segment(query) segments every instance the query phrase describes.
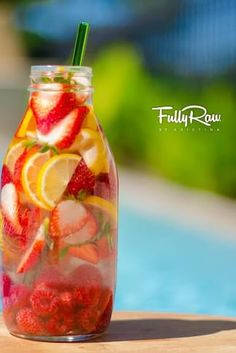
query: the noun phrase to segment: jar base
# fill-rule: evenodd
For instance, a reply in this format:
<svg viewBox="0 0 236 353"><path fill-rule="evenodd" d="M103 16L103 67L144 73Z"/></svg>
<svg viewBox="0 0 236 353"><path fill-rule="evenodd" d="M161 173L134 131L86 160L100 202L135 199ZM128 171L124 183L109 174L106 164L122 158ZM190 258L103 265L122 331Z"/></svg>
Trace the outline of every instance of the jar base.
<svg viewBox="0 0 236 353"><path fill-rule="evenodd" d="M103 333L93 334L75 335L55 336L30 336L22 334L11 332L10 333L10 334L16 337L25 339L29 340L45 342L62 342L67 343L72 342L70 343L77 342L83 342L92 340L99 337L103 335Z"/></svg>

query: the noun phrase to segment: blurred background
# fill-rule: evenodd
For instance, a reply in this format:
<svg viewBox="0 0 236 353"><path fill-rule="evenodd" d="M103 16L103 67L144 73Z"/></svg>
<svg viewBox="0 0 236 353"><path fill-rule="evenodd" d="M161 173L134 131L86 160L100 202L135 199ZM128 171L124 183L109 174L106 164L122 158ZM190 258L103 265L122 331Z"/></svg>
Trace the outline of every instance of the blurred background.
<svg viewBox="0 0 236 353"><path fill-rule="evenodd" d="M90 0L0 1L0 93L1 155L3 156L8 140L16 129L25 108L30 66L34 64L68 64L78 21L86 20L92 23L85 64L94 67L95 109L108 138L120 170L120 232L118 278L116 310L148 310L236 315L236 279L235 275L236 257L236 120L236 0ZM203 105L211 112L221 114L222 118L218 131L205 130L197 131L160 131L153 106L170 105L178 109L191 104Z"/></svg>

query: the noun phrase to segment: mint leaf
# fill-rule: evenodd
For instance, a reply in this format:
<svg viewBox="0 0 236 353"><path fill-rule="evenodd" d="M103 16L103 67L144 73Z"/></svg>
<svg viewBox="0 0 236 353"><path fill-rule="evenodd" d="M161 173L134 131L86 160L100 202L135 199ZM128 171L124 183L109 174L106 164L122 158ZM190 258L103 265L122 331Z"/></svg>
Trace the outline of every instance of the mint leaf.
<svg viewBox="0 0 236 353"><path fill-rule="evenodd" d="M50 149L51 148L47 145L45 145L40 149L40 153L45 153L49 151Z"/></svg>
<svg viewBox="0 0 236 353"><path fill-rule="evenodd" d="M57 148L55 146L49 145L45 144L47 145L45 145L40 149L40 153L45 153L49 151L49 150L53 152L55 154L59 154L59 152Z"/></svg>
<svg viewBox="0 0 236 353"><path fill-rule="evenodd" d="M59 258L62 259L67 255L69 248L70 247L65 247L60 251L59 256Z"/></svg>
<svg viewBox="0 0 236 353"><path fill-rule="evenodd" d="M52 83L53 82L52 79L46 76L42 76L41 79L42 82L45 83Z"/></svg>
<svg viewBox="0 0 236 353"><path fill-rule="evenodd" d="M37 141L35 140L30 140L25 142L24 141L24 146L26 149L30 149L36 145L37 145Z"/></svg>

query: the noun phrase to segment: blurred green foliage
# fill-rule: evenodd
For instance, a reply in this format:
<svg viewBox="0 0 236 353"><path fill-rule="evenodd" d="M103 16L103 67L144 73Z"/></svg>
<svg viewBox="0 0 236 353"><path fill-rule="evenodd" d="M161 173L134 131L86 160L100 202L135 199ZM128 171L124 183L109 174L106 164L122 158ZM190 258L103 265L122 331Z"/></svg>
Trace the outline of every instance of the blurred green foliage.
<svg viewBox="0 0 236 353"><path fill-rule="evenodd" d="M127 45L117 45L107 49L99 54L94 63L95 107L99 118L105 130L116 158L120 163L148 170L156 174L173 180L189 186L214 191L232 197L236 197L236 122L235 118L236 104L236 88L230 79L222 78L201 80L162 76L155 76L144 68L140 55L131 47ZM200 131L190 132L172 131L163 132L159 131L160 126L152 107L166 105L170 105L178 109L191 104L199 104L205 106L209 112L221 114L223 119L217 126L221 131Z"/></svg>

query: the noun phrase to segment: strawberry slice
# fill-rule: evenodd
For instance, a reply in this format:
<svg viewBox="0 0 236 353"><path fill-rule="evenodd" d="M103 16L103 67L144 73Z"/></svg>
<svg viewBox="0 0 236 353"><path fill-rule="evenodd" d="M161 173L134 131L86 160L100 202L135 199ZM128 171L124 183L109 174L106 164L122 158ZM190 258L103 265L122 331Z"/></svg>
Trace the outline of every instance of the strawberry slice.
<svg viewBox="0 0 236 353"><path fill-rule="evenodd" d="M21 234L22 230L22 226L21 226L19 221L18 212L19 204L18 197L15 185L12 183L7 183L2 189L1 196L1 200L2 212L5 222L3 223L6 223L11 226L13 235L14 235L14 233L18 235Z"/></svg>
<svg viewBox="0 0 236 353"><path fill-rule="evenodd" d="M49 232L52 237L65 237L72 233L76 232L83 228L86 223L88 219L88 213L85 207L81 203L71 200L66 200L59 203L56 208L52 211L49 228Z"/></svg>
<svg viewBox="0 0 236 353"><path fill-rule="evenodd" d="M27 244L35 233L40 225L41 211L39 208L35 207L30 207L26 205L20 205L19 210L19 220L22 227L21 240L22 246L26 246Z"/></svg>
<svg viewBox="0 0 236 353"><path fill-rule="evenodd" d="M2 188L7 184L12 182L13 181L12 178L9 168L5 165L3 165L2 169L1 182L1 186Z"/></svg>
<svg viewBox="0 0 236 353"><path fill-rule="evenodd" d="M75 94L70 92L63 92L64 88L64 85L57 83L50 85L50 91L33 92L30 104L34 115L36 119L37 128L42 134L46 134L61 120L72 110L77 107L78 103Z"/></svg>
<svg viewBox="0 0 236 353"><path fill-rule="evenodd" d="M32 243L23 256L18 267L16 272L17 274L22 273L24 273L32 268L38 261L41 254L44 249L46 243L45 238L45 225L46 224L42 223L38 230L34 239Z"/></svg>
<svg viewBox="0 0 236 353"><path fill-rule="evenodd" d="M36 146L28 150L27 148L26 148L16 161L14 168L14 174L13 176L14 182L18 191L22 191L23 189L21 181L21 177L23 168L27 159L38 151L39 148Z"/></svg>
<svg viewBox="0 0 236 353"><path fill-rule="evenodd" d="M85 244L79 247L70 247L68 251L69 254L74 257L77 257L88 262L93 264L97 264L99 261L99 256L97 246L94 244Z"/></svg>
<svg viewBox="0 0 236 353"><path fill-rule="evenodd" d="M82 190L85 190L91 192L93 191L95 184L95 176L90 170L87 166L83 159L82 158L72 177L67 187L67 192L75 196Z"/></svg>
<svg viewBox="0 0 236 353"><path fill-rule="evenodd" d="M82 106L73 110L61 120L56 124L53 127L47 134L43 134L39 129L37 132L37 136L40 142L49 144L50 145L54 145L60 149L65 149L70 147L73 143L76 137L80 130L83 121L89 110L86 106Z"/></svg>
<svg viewBox="0 0 236 353"><path fill-rule="evenodd" d="M87 221L83 228L79 231L75 233L69 235L64 239L66 244L68 244L72 245L84 242L89 240L95 236L97 234L98 230L98 226L97 222L95 218L92 214L91 212L87 211L88 212L87 215L88 216Z"/></svg>

